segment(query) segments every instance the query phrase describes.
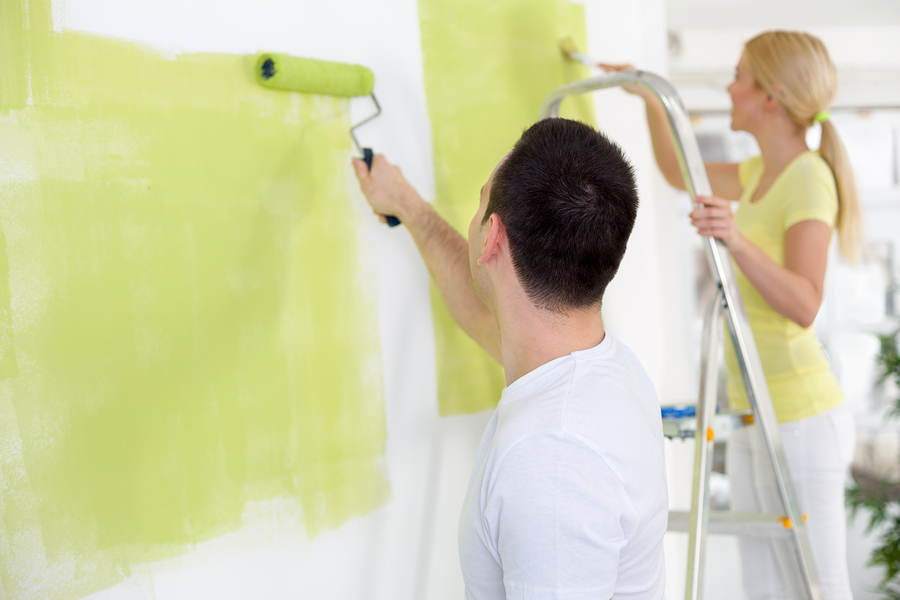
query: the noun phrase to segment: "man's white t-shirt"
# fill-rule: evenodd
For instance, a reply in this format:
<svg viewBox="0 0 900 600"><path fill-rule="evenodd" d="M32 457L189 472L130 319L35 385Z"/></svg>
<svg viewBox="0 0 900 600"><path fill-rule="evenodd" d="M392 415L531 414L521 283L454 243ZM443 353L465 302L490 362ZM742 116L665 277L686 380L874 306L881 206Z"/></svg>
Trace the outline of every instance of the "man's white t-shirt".
<svg viewBox="0 0 900 600"><path fill-rule="evenodd" d="M467 600L515 599L598 600L610 598L652 600L664 598L663 537L667 527L668 505L660 406L652 384L634 354L608 332L599 346L556 359L530 372L504 389L498 406L484 434L466 496L459 527L459 550Z"/></svg>

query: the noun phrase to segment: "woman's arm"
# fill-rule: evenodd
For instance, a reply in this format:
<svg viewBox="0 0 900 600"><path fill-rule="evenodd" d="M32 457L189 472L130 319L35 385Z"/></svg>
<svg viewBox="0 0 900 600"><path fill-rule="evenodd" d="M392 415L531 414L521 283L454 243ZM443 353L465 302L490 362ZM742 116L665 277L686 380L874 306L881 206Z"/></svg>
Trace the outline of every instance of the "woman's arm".
<svg viewBox="0 0 900 600"><path fill-rule="evenodd" d="M648 125L650 130L655 159L658 165L668 183L678 189L685 190L685 185L678 163L672 139L668 129L664 110L657 98L645 91L641 96L645 99ZM737 163L704 163L712 192L716 196L730 200L739 200L743 189L739 177Z"/></svg>
<svg viewBox="0 0 900 600"><path fill-rule="evenodd" d="M668 183L678 189L684 190L685 186L677 159L664 110L657 97L647 89L637 86L623 86L624 91L640 96L645 102L648 127L650 131L654 155L659 168ZM713 194L726 199L736 200L740 198L742 188L738 174L738 166L734 163L705 163L707 173ZM611 65L600 63L600 67L607 71L635 70L634 65Z"/></svg>
<svg viewBox="0 0 900 600"><path fill-rule="evenodd" d="M822 301L828 250L831 237L831 227L824 222L813 220L802 221L788 228L785 234L785 265L781 266L745 237L737 228L729 201L715 197L697 197L697 201L705 205L691 213L692 224L696 226L701 235L721 239L727 246L733 258L749 281L776 312L804 327L812 325Z"/></svg>
<svg viewBox="0 0 900 600"><path fill-rule="evenodd" d="M739 200L743 191L739 176L737 163L717 163L707 162L705 166L713 195L733 201Z"/></svg>

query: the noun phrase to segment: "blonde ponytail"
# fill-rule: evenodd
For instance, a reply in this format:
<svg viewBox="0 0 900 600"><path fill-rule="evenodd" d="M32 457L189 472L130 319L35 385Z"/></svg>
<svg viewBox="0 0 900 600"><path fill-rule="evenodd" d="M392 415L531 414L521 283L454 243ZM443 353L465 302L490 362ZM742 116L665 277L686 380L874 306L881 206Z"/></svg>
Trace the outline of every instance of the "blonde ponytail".
<svg viewBox="0 0 900 600"><path fill-rule="evenodd" d="M830 166L835 178L839 202L836 226L838 233L841 253L847 262L852 264L857 262L861 256L862 238L862 229L861 216L855 179L846 149L838 134L836 129L829 119L822 122L822 132L819 152Z"/></svg>
<svg viewBox="0 0 900 600"><path fill-rule="evenodd" d="M743 55L749 72L760 87L779 99L793 122L805 131L816 122L816 118L832 104L837 92L837 73L823 43L817 37L801 32L767 31L746 42ZM861 217L855 180L846 150L834 126L824 115L819 153L831 168L835 179L838 199L838 213L836 223L841 253L847 262L854 263L860 258L862 241Z"/></svg>

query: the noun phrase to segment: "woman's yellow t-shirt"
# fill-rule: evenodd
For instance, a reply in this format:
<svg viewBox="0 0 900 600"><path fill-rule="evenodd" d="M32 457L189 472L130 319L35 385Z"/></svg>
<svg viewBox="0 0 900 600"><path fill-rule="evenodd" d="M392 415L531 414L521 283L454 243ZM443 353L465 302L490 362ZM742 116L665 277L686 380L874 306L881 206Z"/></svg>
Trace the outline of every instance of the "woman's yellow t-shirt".
<svg viewBox="0 0 900 600"><path fill-rule="evenodd" d="M773 310L732 260L744 304L759 352L778 421L783 423L812 416L834 407L843 400L842 392L812 327L804 328ZM735 216L736 224L744 236L760 248L779 265L784 265L784 240L787 229L797 223L807 220L819 220L834 228L838 205L835 181L829 165L816 152L805 152L794 159L776 179L768 191L755 202L751 202L764 171L762 160L757 156L739 164L739 176L743 190ZM733 409L747 409L749 405L733 347L730 343L725 343L725 360L728 377L728 394Z"/></svg>

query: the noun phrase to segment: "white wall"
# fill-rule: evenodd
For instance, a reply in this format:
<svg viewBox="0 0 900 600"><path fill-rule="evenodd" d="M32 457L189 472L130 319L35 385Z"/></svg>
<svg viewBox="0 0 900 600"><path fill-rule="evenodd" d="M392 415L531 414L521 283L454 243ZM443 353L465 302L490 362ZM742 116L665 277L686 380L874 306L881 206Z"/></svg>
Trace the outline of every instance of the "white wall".
<svg viewBox="0 0 900 600"><path fill-rule="evenodd" d="M373 257L378 270L378 310L382 343L388 434L386 457L393 499L382 508L311 540L293 518L288 503L278 500L248 504L242 529L198 545L189 555L136 569L127 581L94 597L198 598L295 597L450 600L464 596L456 549L456 524L471 467L488 414L438 418L433 343L426 272L405 229L388 230L372 219L362 230L363 251ZM174 54L180 51L218 51L244 53L275 49L297 55L366 64L377 74L376 93L385 112L359 133L361 140L397 163L426 198L434 198L433 167L415 0L393 0L389 3L259 0L250 11L244 3L193 0L123 3L112 0L67 0L57 3L54 17L57 28L77 29L146 42ZM665 403L694 402L697 380L697 332L692 329L694 309L692 234L686 220L689 202L666 186L654 164L641 101L616 89L595 94L598 126L623 146L636 167L642 203L636 228L620 273L609 289L604 308L605 325L638 353ZM665 75L669 70L666 40L667 18L665 0L586 0L590 55L608 62L628 62ZM734 539L710 538L707 597L737 599L741 597ZM697 60L673 64L673 75L683 74L697 67L701 58L712 63L704 67L717 74L730 73L734 60L721 48L733 46L744 30L714 34L695 31L689 40L712 39L684 50ZM671 507L687 508L693 444L679 441L666 444ZM668 598L683 595L686 539L681 534L667 536ZM363 115L370 107L364 99L353 102L355 114ZM880 53L877 60L889 62L900 54ZM356 208L367 211L364 200L357 195ZM889 31L882 36L891 49L892 37ZM856 62L858 68L887 67Z"/></svg>
<svg viewBox="0 0 900 600"><path fill-rule="evenodd" d="M93 596L97 598L294 598L298 597L395 599L424 597L430 578L440 583L458 573L456 560L427 571L429 556L443 557L439 550L434 553L431 530L438 510L443 476L452 477L466 460L464 451L478 443L475 438L458 451L451 442L444 447L442 431L454 428L438 418L427 273L406 230L384 228L373 218L361 232L363 251L379 268L378 311L383 356L388 436L386 454L393 499L384 507L310 540L285 501L275 500L247 505L240 530L200 544L185 556L134 569L126 582ZM403 166L405 174L427 198L433 196L433 161L423 82L416 0L394 0L390 4L355 1L331 2L296 2L261 0L253 3L192 0L123 3L112 1L65 0L54 4L54 26L140 41L172 53L209 51L252 54L264 50L323 59L365 64L376 73L376 93L384 113L359 132L359 139ZM368 113L372 105L364 98L350 104L355 119ZM483 416L461 418L466 434L478 430ZM359 193L355 204L360 211L369 211ZM358 189L348 164L347 179ZM450 459L446 465L440 462L442 450ZM454 485L446 493L462 495Z"/></svg>
<svg viewBox="0 0 900 600"><path fill-rule="evenodd" d="M426 272L405 229L388 230L373 219L362 229L363 252L373 256L378 269L378 309L383 356L388 435L386 456L393 498L385 507L310 540L284 500L248 504L242 529L197 545L188 555L133 570L126 582L92 597L99 598L277 598L458 599L464 595L456 551L456 524L472 463L488 413L439 419L437 411L433 340ZM113 0L65 0L54 5L55 28L87 31L144 42L170 53L204 51L253 53L262 49L368 65L377 74L376 93L385 112L359 133L362 141L396 162L427 199L434 196L430 132L422 80L422 65L415 0L375 3L352 0L326 2L259 0L249 9L246 3L200 0L168 0L124 3ZM599 126L621 143L636 165L642 201L637 226L619 276L609 291L605 309L606 325L641 356L664 401L693 400L696 372L688 317L692 304L684 229L675 226L688 207L680 208L654 166L640 101L617 90L596 96ZM591 53L603 60L632 62L658 72L666 72L664 0L637 1L587 0ZM679 542L668 548L670 570L680 571ZM688 480L686 472L670 472L670 478ZM669 593L682 587L675 573ZM364 100L358 100L360 115L369 109ZM366 211L363 198L356 197L357 209ZM672 496L684 497L681 485Z"/></svg>

